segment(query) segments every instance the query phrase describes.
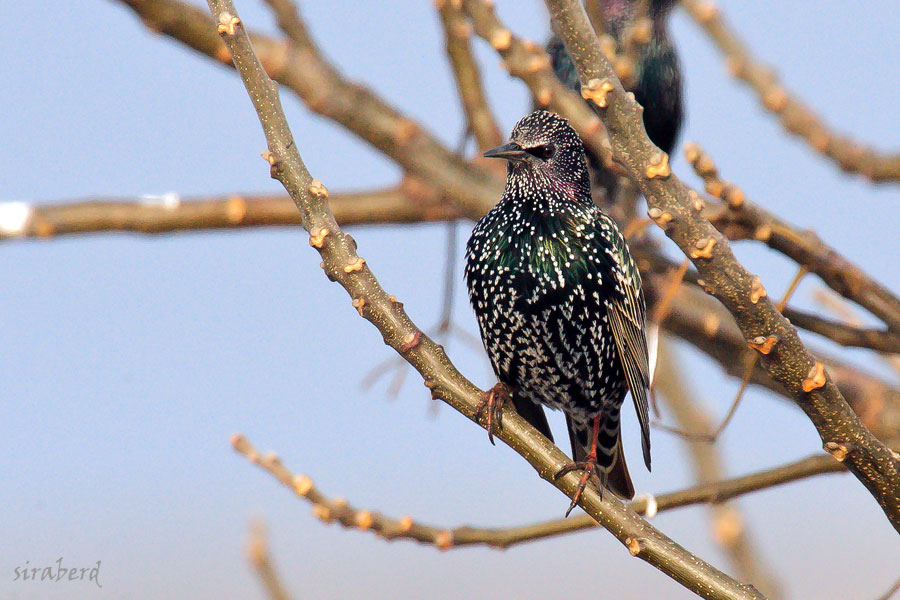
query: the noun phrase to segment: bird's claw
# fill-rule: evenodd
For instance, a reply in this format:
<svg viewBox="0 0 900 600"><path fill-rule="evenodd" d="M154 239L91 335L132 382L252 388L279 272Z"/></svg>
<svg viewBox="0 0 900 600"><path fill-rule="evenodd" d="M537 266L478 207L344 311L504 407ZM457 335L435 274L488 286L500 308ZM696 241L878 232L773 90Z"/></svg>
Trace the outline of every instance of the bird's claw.
<svg viewBox="0 0 900 600"><path fill-rule="evenodd" d="M575 471L584 471L575 493L572 498L570 505L565 514L566 518L577 505L586 486L591 477L598 469L597 463L593 461L581 461L571 463L563 467L556 472L554 476L554 481L558 480L569 473Z"/></svg>
<svg viewBox="0 0 900 600"><path fill-rule="evenodd" d="M486 424L490 443L495 446L493 435L495 424L498 431L502 428L502 412L504 403L510 398L510 391L508 385L499 383L483 394L481 402L475 412L474 417L476 421L480 423L483 415L487 414Z"/></svg>

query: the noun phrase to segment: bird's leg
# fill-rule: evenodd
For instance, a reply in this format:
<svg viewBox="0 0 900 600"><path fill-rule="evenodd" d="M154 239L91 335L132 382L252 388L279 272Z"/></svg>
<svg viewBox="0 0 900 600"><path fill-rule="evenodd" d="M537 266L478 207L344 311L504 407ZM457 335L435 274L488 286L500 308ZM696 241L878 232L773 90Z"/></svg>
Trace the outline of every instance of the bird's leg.
<svg viewBox="0 0 900 600"><path fill-rule="evenodd" d="M511 395L511 388L506 384L499 381L496 385L482 395L482 400L476 410L474 417L476 421L480 423L482 417L485 412L487 413L487 426L489 441L494 445L493 433L495 423L499 431L502 426L502 411L504 403L510 399Z"/></svg>
<svg viewBox="0 0 900 600"><path fill-rule="evenodd" d="M580 470L584 472L565 516L568 517L571 512L577 504L591 476L598 470L597 457L597 449L600 419L599 415L593 419L592 430L592 438L591 449L584 461L574 462L561 468L554 476L554 481L573 471Z"/></svg>

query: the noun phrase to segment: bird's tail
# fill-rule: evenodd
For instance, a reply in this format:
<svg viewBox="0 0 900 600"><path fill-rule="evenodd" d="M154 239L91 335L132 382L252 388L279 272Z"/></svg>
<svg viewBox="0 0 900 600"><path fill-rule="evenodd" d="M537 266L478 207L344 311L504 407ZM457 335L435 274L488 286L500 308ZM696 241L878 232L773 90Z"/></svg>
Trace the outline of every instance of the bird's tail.
<svg viewBox="0 0 900 600"><path fill-rule="evenodd" d="M629 500L634 497L634 489L624 456L618 413L601 418L598 440L597 461L600 472L601 483L622 499ZM592 442L590 426L573 421L567 414L566 418L573 458L577 462L584 461L590 451Z"/></svg>

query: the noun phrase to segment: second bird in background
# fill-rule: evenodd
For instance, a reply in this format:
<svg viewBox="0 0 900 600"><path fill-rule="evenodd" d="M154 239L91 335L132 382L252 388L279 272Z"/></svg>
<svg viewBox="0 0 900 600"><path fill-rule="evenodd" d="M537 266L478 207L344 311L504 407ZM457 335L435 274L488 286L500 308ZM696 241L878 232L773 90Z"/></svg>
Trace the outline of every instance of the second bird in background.
<svg viewBox="0 0 900 600"><path fill-rule="evenodd" d="M667 19L676 0L649 0L647 10L651 23L651 36L648 42L640 47L635 67L633 92L636 100L644 109L643 118L646 131L651 141L663 151L670 154L675 146L684 118L682 75L676 49L668 34ZM609 35L621 45L628 27L633 23L640 2L636 0L601 0L599 4L603 21ZM547 43L547 51L550 56L554 72L562 82L578 93L581 88L577 70L561 39L555 34ZM617 177L605 170L601 159L588 151L588 158L595 190L605 191L607 200L612 202ZM592 109L596 110L593 104L588 102Z"/></svg>

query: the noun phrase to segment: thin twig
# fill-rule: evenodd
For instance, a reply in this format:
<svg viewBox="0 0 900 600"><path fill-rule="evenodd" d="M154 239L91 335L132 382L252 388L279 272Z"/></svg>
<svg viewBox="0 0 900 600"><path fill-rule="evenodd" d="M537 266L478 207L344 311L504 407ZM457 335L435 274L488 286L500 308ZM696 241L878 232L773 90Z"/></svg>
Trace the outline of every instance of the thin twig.
<svg viewBox="0 0 900 600"><path fill-rule="evenodd" d="M262 523L255 523L251 528L250 540L247 549L248 557L269 597L273 600L290 600L291 596L287 592L271 561L265 528Z"/></svg>
<svg viewBox="0 0 900 600"><path fill-rule="evenodd" d="M834 451L844 459L848 467L879 503L894 528L900 532L900 463L886 446L869 432L847 403L825 370L824 364L809 353L795 330L766 296L760 278L752 275L737 261L726 238L716 230L696 207L699 196L673 174L668 164L668 156L653 145L646 135L639 105L626 93L602 51L579 0L545 0L556 29L577 66L584 94L596 105L607 130L614 154L641 190L650 207L649 215L694 263L703 282L704 289L719 300L734 317L746 340L774 338L775 342L767 354L761 355L760 362L766 372L787 390L818 431L825 448Z"/></svg>
<svg viewBox="0 0 900 600"><path fill-rule="evenodd" d="M743 377L741 357L748 354L747 341L726 309L715 299L707 295L694 285L683 285L674 300L665 325L666 330L689 343L714 360L729 374L735 377ZM825 364L829 374L865 425L882 440L892 443L900 438L900 390L883 380L835 358L820 353L819 358ZM771 378L763 368L757 367L751 378L751 384L762 386L778 394L790 397L784 386ZM659 276L653 275L644 278L645 288L655 289L666 284L654 282Z"/></svg>
<svg viewBox="0 0 900 600"><path fill-rule="evenodd" d="M555 519L530 525L507 528L485 528L466 526L449 528L426 525L407 516L392 518L378 512L353 507L344 498L330 498L321 493L308 476L295 474L285 467L277 455L269 453L262 456L242 435L236 434L231 441L235 450L273 476L296 494L312 504L314 516L327 523L336 522L345 527L369 531L386 539L408 539L435 546L441 550L476 545L484 545L500 549L559 535L598 527L597 522L588 515L579 515L565 519ZM628 508L638 514L652 516L659 512L704 503L718 504L735 497L821 474L843 472L845 467L828 455L817 455L778 467L727 480L704 484L657 496L642 496L629 503Z"/></svg>
<svg viewBox="0 0 900 600"><path fill-rule="evenodd" d="M805 105L791 94L778 79L774 70L758 61L724 20L718 7L710 0L681 0L681 4L699 25L703 28L725 56L730 73L751 86L764 107L777 116L786 130L804 139L813 149L834 161L843 171L860 173L874 182L900 181L900 154L884 154L872 148L863 146L851 139L837 134Z"/></svg>
<svg viewBox="0 0 900 600"><path fill-rule="evenodd" d="M741 384L733 402L726 415L709 440L710 443L715 443L730 423L737 410L759 358L759 353L765 354L769 352L770 338L763 338L751 341L751 346L757 351L748 362ZM796 290L800 282L808 271L805 266L801 266L777 305L778 312L783 312L787 303Z"/></svg>
<svg viewBox="0 0 900 600"><path fill-rule="evenodd" d="M890 600L900 589L900 579L898 579L891 588L876 600Z"/></svg>
<svg viewBox="0 0 900 600"><path fill-rule="evenodd" d="M328 207L326 188L317 180L313 180L304 165L284 115L278 95L278 87L267 75L254 52L248 35L230 0L209 0L210 9L261 122L269 147L264 156L271 166L271 174L283 184L297 205L304 225L311 233L310 243L320 252L326 274L345 288L359 313L374 324L384 336L385 341L399 352L418 370L433 393L470 419L474 419L483 393L454 368L442 349L415 327L398 302L383 290L357 251L356 243L339 228ZM742 585L678 545L631 511L612 494L602 495L590 485L577 503L622 543L632 555L649 562L674 579L708 599L761 598L752 587ZM570 459L512 410L504 411L502 430L494 434L527 460L541 476L571 498L578 487L576 474L557 479L553 477Z"/></svg>
<svg viewBox="0 0 900 600"><path fill-rule="evenodd" d="M813 295L817 301L833 313L847 322L851 326L862 329L863 322L859 315L849 306L836 297L827 293L823 290L816 290ZM900 372L900 356L884 356L883 359L893 370Z"/></svg>
<svg viewBox="0 0 900 600"><path fill-rule="evenodd" d="M806 312L801 310L788 307L782 312L795 326L823 336L845 347L852 347L865 348L885 353L900 354L900 334L888 330L867 328L830 320Z"/></svg>
<svg viewBox="0 0 900 600"><path fill-rule="evenodd" d="M731 422L740 404L755 369L758 363L759 353L767 354L775 342L768 338L759 338L751 341L751 347L758 351L754 353L747 353L744 359L743 375L737 392L725 416L717 427L711 432L696 433L658 423L653 423L656 427L673 434L679 435L691 440L705 442L711 444L715 443ZM800 282L808 272L805 266L801 266L777 305L778 310L783 312L787 303L796 290Z"/></svg>
<svg viewBox="0 0 900 600"><path fill-rule="evenodd" d="M653 308L652 321L661 325L665 320L668 315L671 304L679 289L690 264L689 260L685 259L676 271L671 275L671 281L667 284L662 296Z"/></svg>
<svg viewBox="0 0 900 600"><path fill-rule="evenodd" d="M771 567L765 565L760 551L755 545L737 503L714 503L709 506L710 523L713 538L733 565L736 574L743 579L751 582L772 600L782 597L781 586L773 574ZM680 429L709 435L715 430L711 416L697 399L695 391L685 375L688 371L687 366L679 357L665 336L661 336L659 342L659 358L656 378L656 388L664 398L669 411ZM691 458L697 483L704 484L722 480L724 476L721 453L718 447L710 444L686 443L685 448Z"/></svg>

